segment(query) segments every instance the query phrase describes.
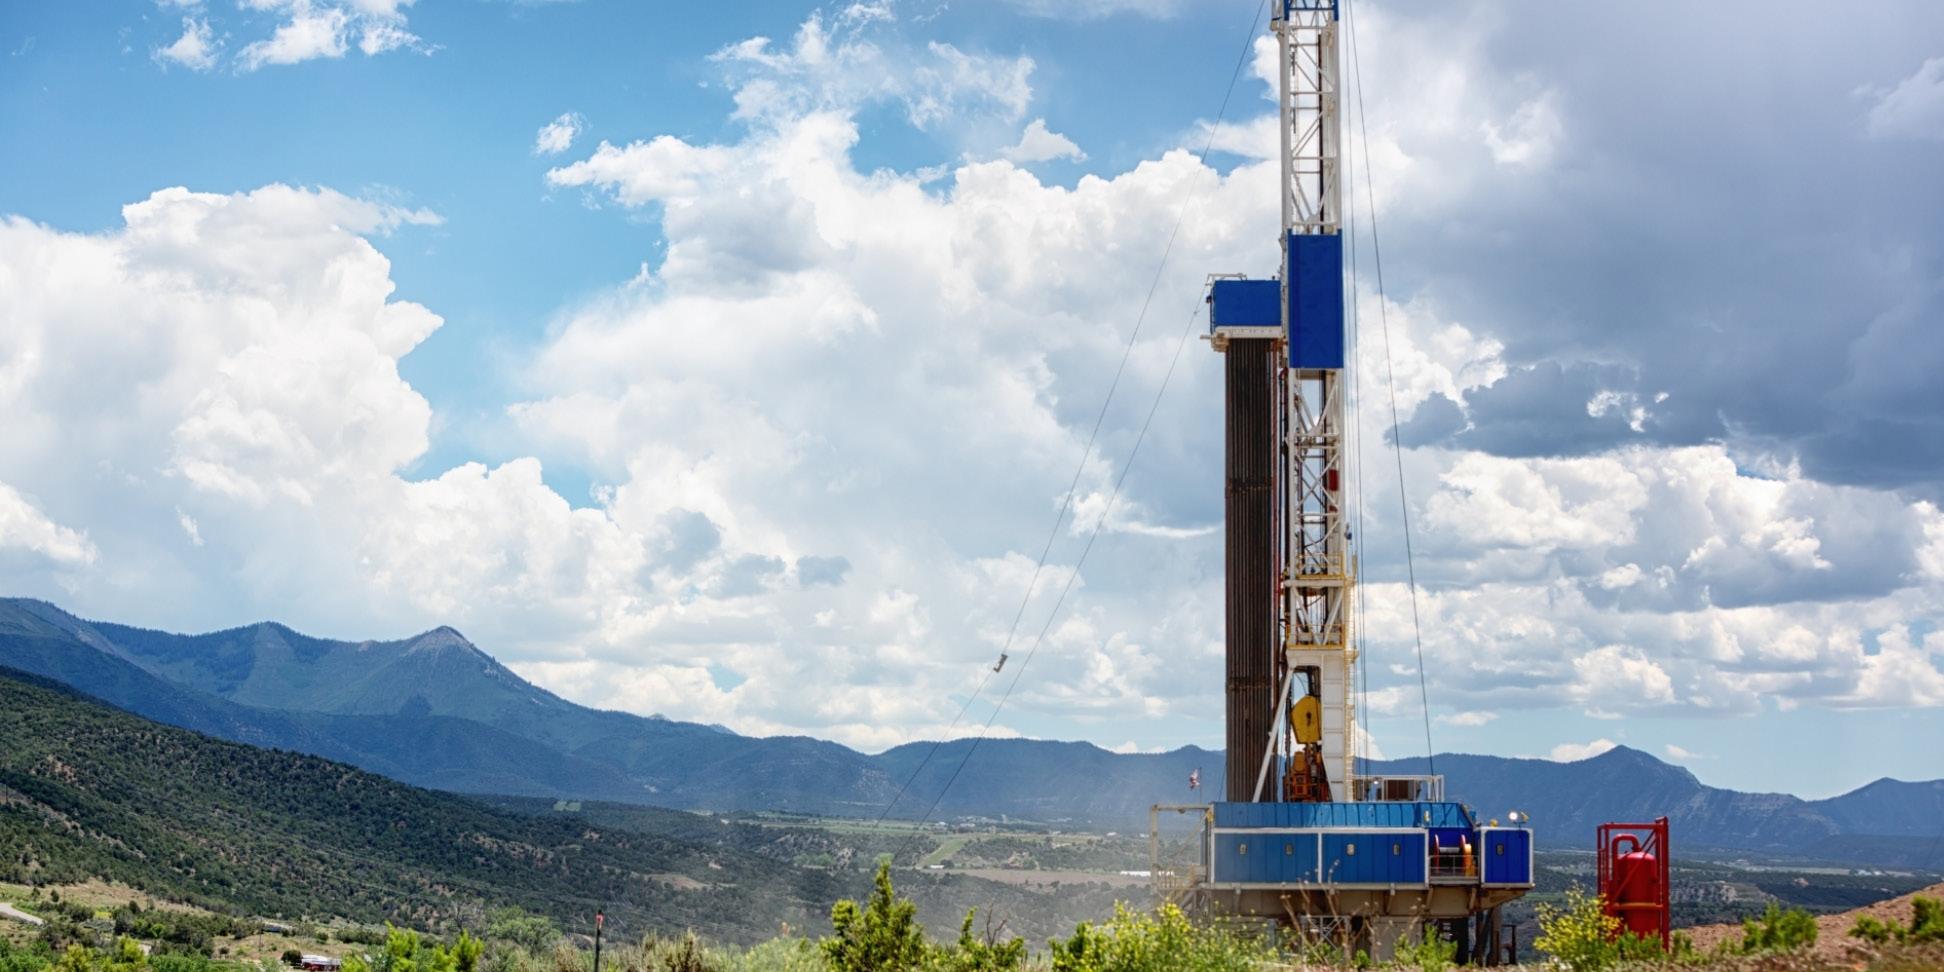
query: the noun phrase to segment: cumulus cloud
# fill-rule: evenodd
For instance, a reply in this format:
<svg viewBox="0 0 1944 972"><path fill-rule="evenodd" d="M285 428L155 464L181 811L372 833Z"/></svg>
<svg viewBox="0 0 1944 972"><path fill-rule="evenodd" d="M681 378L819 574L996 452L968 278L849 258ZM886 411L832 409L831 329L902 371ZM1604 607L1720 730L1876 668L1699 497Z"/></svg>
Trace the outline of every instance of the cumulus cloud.
<svg viewBox="0 0 1944 972"><path fill-rule="evenodd" d="M84 533L55 523L10 485L0 481L0 555L10 552L24 552L57 566L82 566L95 562L97 550Z"/></svg>
<svg viewBox="0 0 1944 972"><path fill-rule="evenodd" d="M242 0L244 8L277 16L277 24L269 37L253 41L238 51L238 67L245 71L254 71L268 65L289 65L320 58L333 59L344 57L353 45L367 57L402 48L425 49L421 39L409 31L405 11L415 0L350 0L344 3L327 0Z"/></svg>
<svg viewBox="0 0 1944 972"><path fill-rule="evenodd" d="M172 63L197 71L207 71L215 66L221 43L216 40L208 20L185 16L182 22L184 31L172 44L155 49L151 56L160 63Z"/></svg>
<svg viewBox="0 0 1944 972"><path fill-rule="evenodd" d="M577 113L567 112L540 128L537 132L533 150L535 154L554 155L569 149L585 127L584 119Z"/></svg>
<svg viewBox="0 0 1944 972"><path fill-rule="evenodd" d="M1086 155L1079 146L1066 136L1049 130L1044 120L1035 118L1027 127L1016 144L1002 151L1001 157L1017 163L1032 163L1063 159L1075 161L1085 161Z"/></svg>
<svg viewBox="0 0 1944 972"><path fill-rule="evenodd" d="M1790 72L1783 91L1758 94L1729 80L1759 70L1776 49L1806 37L1804 26L1767 23L1764 43L1746 47L1752 5L1736 4L1734 16L1694 28L1643 91L1620 72L1589 71L1574 54L1637 29L1617 7L1505 17L1486 9L1449 7L1430 14L1365 5L1352 14L1370 138L1351 140L1371 161L1391 292L1440 297L1441 310L1502 342L1507 375L1436 408L1441 425L1406 437L1514 457L1594 454L1638 442L1670 447L1733 440L1748 463L1771 463L1823 482L1914 488L1935 499L1944 487L1944 419L1933 380L1944 353L1918 336L1940 311L1935 221L1921 217L1944 206L1944 183L1925 178L1924 132L1936 132L1941 59L1916 38L1944 31L1944 10L1906 3L1891 15L1906 27L1844 50L1842 57ZM1817 205L1816 229L1791 228L1765 200L1814 197L1820 170L1857 164L1877 173L1847 205ZM1790 100L1790 128L1810 134L1816 150L1780 159L1760 126L1719 126L1720 117L1769 117L1776 96ZM1881 76L1887 62L1903 78L1857 98L1857 78ZM1685 147L1679 162L1655 148L1677 141ZM1667 108L1647 116L1631 109L1645 99ZM1727 62L1700 52L1737 49Z"/></svg>
<svg viewBox="0 0 1944 972"><path fill-rule="evenodd" d="M847 112L872 103L892 101L902 104L908 122L922 130L935 128L948 119L960 129L984 119L1011 125L1023 115L1031 98L1032 58L978 54L935 40L918 48L881 29L883 17L840 16L832 23L813 12L785 46L760 35L720 49L711 58L729 72L735 91L738 119L776 123L817 111Z"/></svg>
<svg viewBox="0 0 1944 972"><path fill-rule="evenodd" d="M1617 747L1617 743L1603 737L1587 743L1563 743L1554 747L1547 758L1557 762L1578 762L1603 754Z"/></svg>
<svg viewBox="0 0 1944 972"><path fill-rule="evenodd" d="M1867 115L1867 128L1871 135L1881 137L1909 137L1944 141L1944 57L1934 57L1927 60L1911 75L1877 96Z"/></svg>
<svg viewBox="0 0 1944 972"><path fill-rule="evenodd" d="M1572 666L1576 677L1571 690L1573 697L1586 706L1589 714L1601 717L1618 717L1618 710L1667 705L1675 701L1673 683L1666 671L1657 663L1638 650L1625 646L1607 645L1581 655L1573 660Z"/></svg>
<svg viewBox="0 0 1944 972"><path fill-rule="evenodd" d="M1007 0L1011 5L1029 15L1055 19L1090 21L1126 14L1155 18L1173 17L1185 8L1184 0Z"/></svg>

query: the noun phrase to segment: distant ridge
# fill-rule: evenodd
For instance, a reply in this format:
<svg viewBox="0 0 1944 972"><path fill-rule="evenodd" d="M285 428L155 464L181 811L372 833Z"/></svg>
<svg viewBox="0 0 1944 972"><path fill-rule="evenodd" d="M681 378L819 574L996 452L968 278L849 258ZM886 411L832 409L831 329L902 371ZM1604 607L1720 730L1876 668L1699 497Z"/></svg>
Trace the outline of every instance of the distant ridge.
<svg viewBox="0 0 1944 972"><path fill-rule="evenodd" d="M414 784L462 792L610 800L687 809L746 809L876 817L933 744L914 743L869 756L827 741L795 736L752 738L715 726L588 709L528 683L448 626L396 641L330 642L269 622L198 635L182 635L79 619L44 601L0 598L0 664L65 684L142 716L228 739L326 756ZM1669 814L1684 844L1845 862L1924 867L1925 840L1944 826L1944 783L1883 780L1829 800L1808 801L1784 794L1750 794L1706 786L1686 770L1625 746L1577 763L1448 753L1436 759L1453 798L1469 802L1488 820L1516 809L1531 815L1542 844L1588 847L1598 822ZM1150 803L1200 801L1221 790L1221 754L1191 746L1159 754L1116 754L1087 743L994 738L983 742L937 810L945 818L988 817L1134 828L1144 826ZM924 811L972 743L960 740L944 744L891 815L914 818ZM1425 759L1372 763L1378 772L1423 773ZM1200 768L1203 789L1188 791L1187 776Z"/></svg>

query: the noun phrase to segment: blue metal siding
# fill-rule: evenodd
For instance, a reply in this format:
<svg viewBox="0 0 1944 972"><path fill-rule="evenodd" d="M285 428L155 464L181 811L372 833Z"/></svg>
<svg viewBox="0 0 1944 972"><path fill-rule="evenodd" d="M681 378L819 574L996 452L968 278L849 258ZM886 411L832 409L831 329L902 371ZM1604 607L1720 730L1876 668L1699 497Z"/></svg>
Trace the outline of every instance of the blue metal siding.
<svg viewBox="0 0 1944 972"><path fill-rule="evenodd" d="M1270 864L1266 862L1269 837L1263 834L1216 834L1214 840L1215 845L1211 879L1214 883L1260 883L1272 880L1268 877Z"/></svg>
<svg viewBox="0 0 1944 972"><path fill-rule="evenodd" d="M1426 883L1426 847L1424 833L1376 832L1345 832L1322 834L1322 865L1325 880L1337 884L1419 885Z"/></svg>
<svg viewBox="0 0 1944 972"><path fill-rule="evenodd" d="M1522 829L1493 829L1482 832L1482 883L1488 885L1507 885L1520 886L1532 884L1531 861L1531 831Z"/></svg>
<svg viewBox="0 0 1944 972"><path fill-rule="evenodd" d="M1302 369L1342 369L1345 363L1342 237L1336 234L1290 234L1287 239L1287 269L1290 331L1289 360L1291 367Z"/></svg>
<svg viewBox="0 0 1944 972"><path fill-rule="evenodd" d="M1281 311L1282 293L1281 283L1277 280L1218 279L1212 282L1210 294L1209 322L1211 329L1230 326L1249 327L1279 327L1283 324Z"/></svg>
<svg viewBox="0 0 1944 972"><path fill-rule="evenodd" d="M1318 834L1264 833L1215 834L1212 883L1289 884L1317 883Z"/></svg>
<svg viewBox="0 0 1944 972"><path fill-rule="evenodd" d="M1315 883L1319 880L1318 869L1318 846L1319 836L1315 834L1282 834L1269 836L1271 856L1275 861L1271 880L1280 883L1303 884Z"/></svg>
<svg viewBox="0 0 1944 972"><path fill-rule="evenodd" d="M1373 802L1355 803L1272 803L1222 802L1214 804L1214 823L1217 828L1242 828L1265 827L1315 829L1336 828L1431 828L1472 830L1474 823L1461 804L1446 802Z"/></svg>

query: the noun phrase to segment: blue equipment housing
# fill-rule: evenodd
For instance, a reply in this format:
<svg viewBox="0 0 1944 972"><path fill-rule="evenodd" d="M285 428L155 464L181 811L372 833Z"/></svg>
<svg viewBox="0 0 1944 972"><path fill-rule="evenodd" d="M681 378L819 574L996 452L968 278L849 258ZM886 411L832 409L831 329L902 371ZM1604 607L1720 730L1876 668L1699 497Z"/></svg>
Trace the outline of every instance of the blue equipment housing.
<svg viewBox="0 0 1944 972"><path fill-rule="evenodd" d="M1354 803L1215 803L1212 808L1207 854L1210 889L1394 889L1457 886L1528 888L1533 886L1532 838L1529 829L1479 826L1464 805L1452 802L1375 801Z"/></svg>
<svg viewBox="0 0 1944 972"><path fill-rule="evenodd" d="M1212 281L1208 298L1210 331L1226 328L1283 328L1288 321L1287 344L1289 367L1302 370L1332 370L1345 368L1346 357L1342 236L1334 234L1287 234L1285 251L1286 262L1282 278L1264 280L1223 278Z"/></svg>
<svg viewBox="0 0 1944 972"><path fill-rule="evenodd" d="M1212 281L1209 299L1209 322L1211 330L1227 327L1282 327L1282 290L1280 281L1273 279L1265 280L1222 278Z"/></svg>

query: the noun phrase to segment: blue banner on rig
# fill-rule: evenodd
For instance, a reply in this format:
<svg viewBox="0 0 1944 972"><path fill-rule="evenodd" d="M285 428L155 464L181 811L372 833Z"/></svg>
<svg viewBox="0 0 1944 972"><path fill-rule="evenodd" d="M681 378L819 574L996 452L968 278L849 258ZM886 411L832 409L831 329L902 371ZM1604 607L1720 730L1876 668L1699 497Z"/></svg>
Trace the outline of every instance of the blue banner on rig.
<svg viewBox="0 0 1944 972"><path fill-rule="evenodd" d="M1289 363L1292 368L1308 370L1342 369L1345 365L1343 257L1341 236L1337 234L1289 234L1286 247L1290 334Z"/></svg>

